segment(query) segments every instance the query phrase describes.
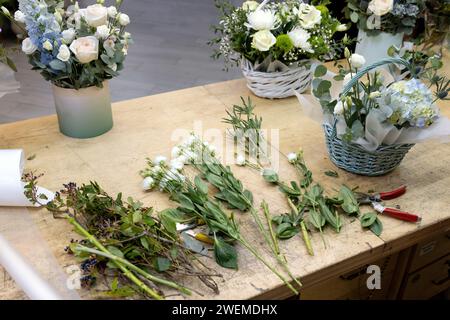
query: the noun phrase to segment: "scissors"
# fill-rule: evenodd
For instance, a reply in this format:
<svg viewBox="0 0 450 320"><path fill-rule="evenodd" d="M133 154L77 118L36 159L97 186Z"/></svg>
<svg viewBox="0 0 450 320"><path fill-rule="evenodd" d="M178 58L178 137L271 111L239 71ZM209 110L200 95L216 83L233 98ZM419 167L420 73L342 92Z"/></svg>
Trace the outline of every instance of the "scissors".
<svg viewBox="0 0 450 320"><path fill-rule="evenodd" d="M392 217L398 219L405 221L412 222L417 222L421 221L421 217L416 215L396 209L383 206L381 202L384 200L389 200L397 198L404 194L406 191L406 186L402 186L394 190L375 194L357 193L357 200L360 205L369 204L378 212Z"/></svg>

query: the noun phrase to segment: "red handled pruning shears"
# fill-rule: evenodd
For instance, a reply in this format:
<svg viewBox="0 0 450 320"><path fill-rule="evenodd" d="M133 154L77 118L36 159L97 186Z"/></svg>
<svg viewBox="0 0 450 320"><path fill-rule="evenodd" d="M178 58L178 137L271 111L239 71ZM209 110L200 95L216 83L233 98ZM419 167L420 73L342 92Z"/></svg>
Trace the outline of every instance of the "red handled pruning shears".
<svg viewBox="0 0 450 320"><path fill-rule="evenodd" d="M374 209L378 212L398 219L410 222L418 222L422 219L417 215L402 211L397 209L384 207L381 203L384 200L389 200L394 199L402 195L406 192L406 185L399 188L388 192L382 192L377 194L373 194L357 193L358 197L358 203L362 205L365 204L371 204Z"/></svg>

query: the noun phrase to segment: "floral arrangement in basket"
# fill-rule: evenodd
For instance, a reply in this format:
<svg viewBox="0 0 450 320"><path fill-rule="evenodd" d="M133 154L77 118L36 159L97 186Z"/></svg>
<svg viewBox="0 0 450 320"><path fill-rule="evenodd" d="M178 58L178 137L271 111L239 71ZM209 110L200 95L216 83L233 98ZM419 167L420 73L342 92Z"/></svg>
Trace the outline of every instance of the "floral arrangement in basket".
<svg viewBox="0 0 450 320"><path fill-rule="evenodd" d="M217 47L212 58L224 58L226 67L241 64L242 70L248 81L249 88L258 96L273 98L281 98L293 95L293 90L304 90L310 85L310 59L322 60L333 55L338 50L343 48L332 39L336 31L345 31L347 27L331 16L325 4L312 5L296 0L291 0L271 2L265 1L261 3L254 1L245 1L241 7L236 7L226 0L217 0L216 4L220 11L221 19L219 26L214 26L214 30L218 37L210 41L210 44Z"/></svg>
<svg viewBox="0 0 450 320"><path fill-rule="evenodd" d="M122 68L128 50L128 46L132 41L129 33L125 32L125 28L130 22L130 18L126 14L119 12L123 0L115 0L115 5L108 7L104 6L104 0L98 0L96 4L84 8L80 8L77 1L65 9L63 1L59 0L43 1L19 0L19 9L13 16L3 8L3 13L20 27L24 24L22 50L29 57L29 61L33 68L41 73L45 80L50 81L55 85L63 88L78 89L94 86L101 87L104 81L117 76Z"/></svg>
<svg viewBox="0 0 450 320"><path fill-rule="evenodd" d="M431 138L450 136L450 120L440 115L439 109L435 103L439 99L448 100L448 93L450 89L450 80L438 74L438 70L442 67L442 62L438 56L418 52L406 51L402 57L398 56L400 51L391 47L391 53L394 57L384 59L374 64L363 67L365 63L364 57L357 54L350 55L349 49L344 50L348 68L338 64L339 73L332 78L324 65L317 67L315 71L316 79L313 80L313 94L321 106L324 114L323 122L329 151L332 160L337 166L352 172L367 175L379 175L390 171L398 165L413 144ZM375 70L379 67L388 65L393 70L392 75L384 69ZM436 91L430 90L433 85ZM400 76L397 69L401 70Z"/></svg>
<svg viewBox="0 0 450 320"><path fill-rule="evenodd" d="M417 19L421 17L425 4L425 0L366 0L362 1L358 0L348 0L345 11L346 15L353 23L357 23L359 28L371 35L375 35L381 32L385 32L393 34L402 33L411 34L416 26Z"/></svg>

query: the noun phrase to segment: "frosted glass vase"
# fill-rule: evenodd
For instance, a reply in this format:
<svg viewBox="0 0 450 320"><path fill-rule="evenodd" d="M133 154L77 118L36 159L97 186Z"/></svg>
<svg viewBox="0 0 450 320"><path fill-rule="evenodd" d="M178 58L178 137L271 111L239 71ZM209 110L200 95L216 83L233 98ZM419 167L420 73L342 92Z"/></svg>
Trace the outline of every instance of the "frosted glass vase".
<svg viewBox="0 0 450 320"><path fill-rule="evenodd" d="M109 87L109 83L105 81L102 88L95 87L83 88L79 90L61 88L53 85L53 92L60 131L65 135L70 137L83 139L95 137L103 134L109 131L113 126L113 122L111 106L111 101Z"/></svg>
<svg viewBox="0 0 450 320"><path fill-rule="evenodd" d="M373 36L369 35L363 30L359 30L358 37L358 41L355 52L359 54L364 56L366 60L366 65L372 64L384 58L389 57L387 53L388 49L393 45L399 48L402 46L404 34L402 33L394 34L383 32L381 32L377 35Z"/></svg>

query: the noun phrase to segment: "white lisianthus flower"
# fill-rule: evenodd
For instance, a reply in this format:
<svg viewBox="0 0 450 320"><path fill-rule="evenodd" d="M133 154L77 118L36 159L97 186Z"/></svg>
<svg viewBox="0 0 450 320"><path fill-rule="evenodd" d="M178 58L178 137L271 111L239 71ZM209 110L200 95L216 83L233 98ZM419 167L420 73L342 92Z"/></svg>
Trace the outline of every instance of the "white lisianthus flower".
<svg viewBox="0 0 450 320"><path fill-rule="evenodd" d="M256 11L249 13L247 18L248 20L248 24L252 29L257 30L272 30L276 23L276 18L275 13L274 13L270 10L256 10Z"/></svg>
<svg viewBox="0 0 450 320"><path fill-rule="evenodd" d="M46 40L43 44L43 48L48 51L52 51L53 50L53 46L49 40Z"/></svg>
<svg viewBox="0 0 450 320"><path fill-rule="evenodd" d="M355 53L351 55L349 59L350 63L353 68L359 68L363 66L366 62L365 58L361 55Z"/></svg>
<svg viewBox="0 0 450 320"><path fill-rule="evenodd" d="M291 40L293 44L296 48L300 48L305 50L307 49L311 49L311 45L308 41L311 36L309 32L302 28L298 27L289 32L288 35Z"/></svg>
<svg viewBox="0 0 450 320"><path fill-rule="evenodd" d="M97 27L95 35L98 39L105 39L109 37L110 33L110 29L109 27L105 25L102 25Z"/></svg>
<svg viewBox="0 0 450 320"><path fill-rule="evenodd" d="M263 30L256 32L253 36L252 47L262 52L269 51L272 46L276 44L276 39L274 35L268 30Z"/></svg>
<svg viewBox="0 0 450 320"><path fill-rule="evenodd" d="M62 22L63 18L60 12L59 11L55 11L54 16L57 22L60 23Z"/></svg>
<svg viewBox="0 0 450 320"><path fill-rule="evenodd" d="M30 55L34 53L37 49L37 46L35 45L34 44L30 38L27 38L22 41L22 50L25 54Z"/></svg>
<svg viewBox="0 0 450 320"><path fill-rule="evenodd" d="M371 12L377 16L382 16L392 11L394 3L394 0L371 0L369 4L368 8Z"/></svg>
<svg viewBox="0 0 450 320"><path fill-rule="evenodd" d="M70 58L71 54L69 49L67 45L63 44L59 47L59 53L58 51L57 59L62 60L60 61L67 62Z"/></svg>
<svg viewBox="0 0 450 320"><path fill-rule="evenodd" d="M115 18L118 12L117 13L117 8L115 6L111 6L107 8L107 11L108 17L113 18Z"/></svg>
<svg viewBox="0 0 450 320"><path fill-rule="evenodd" d="M154 161L155 164L157 165L162 164L167 162L167 158L164 156L157 156Z"/></svg>
<svg viewBox="0 0 450 320"><path fill-rule="evenodd" d="M86 37L82 37L75 40L70 44L70 49L74 54L81 64L86 64L91 62L98 59L99 49L99 42L97 38L93 36L88 36Z"/></svg>
<svg viewBox="0 0 450 320"><path fill-rule="evenodd" d="M142 185L143 190L147 191L152 189L155 185L155 180L151 177L147 177L143 180Z"/></svg>
<svg viewBox="0 0 450 320"><path fill-rule="evenodd" d="M321 12L313 6L304 3L300 3L298 15L300 19L300 24L303 28L308 29L310 29L314 27L321 22Z"/></svg>
<svg viewBox="0 0 450 320"><path fill-rule="evenodd" d="M338 101L334 109L334 114L337 115L341 115L343 114L345 109L344 108L344 103L342 101Z"/></svg>
<svg viewBox="0 0 450 320"><path fill-rule="evenodd" d="M75 37L76 33L76 31L72 28L70 28L63 31L62 32L62 37L65 43L69 45L71 44Z"/></svg>
<svg viewBox="0 0 450 320"><path fill-rule="evenodd" d="M244 166L246 162L245 156L241 154L237 155L235 163L236 163L236 165L240 166Z"/></svg>
<svg viewBox="0 0 450 320"><path fill-rule="evenodd" d="M246 11L255 11L257 9L260 4L256 1L245 1L242 6L242 9Z"/></svg>
<svg viewBox="0 0 450 320"><path fill-rule="evenodd" d="M118 21L119 20L120 25L125 26L129 24L130 23L130 19L128 15L123 13L120 13L119 17Z"/></svg>
<svg viewBox="0 0 450 320"><path fill-rule="evenodd" d="M347 30L348 28L349 27L345 24L341 24L336 27L336 31L341 32L343 32Z"/></svg>
<svg viewBox="0 0 450 320"><path fill-rule="evenodd" d="M25 23L25 15L22 11L18 10L17 10L14 15L14 20L20 23Z"/></svg>
<svg viewBox="0 0 450 320"><path fill-rule="evenodd" d="M100 4L93 4L95 5L88 6L82 13L87 23L92 27L96 27L107 24L107 19L108 15L107 8Z"/></svg>
<svg viewBox="0 0 450 320"><path fill-rule="evenodd" d="M184 161L180 161L177 157L177 159L174 159L170 161L170 165L171 169L178 170L176 171L181 171L183 169L184 165Z"/></svg>
<svg viewBox="0 0 450 320"><path fill-rule="evenodd" d="M289 162L292 163L296 162L298 158L297 154L293 152L292 152L288 154L287 157Z"/></svg>

